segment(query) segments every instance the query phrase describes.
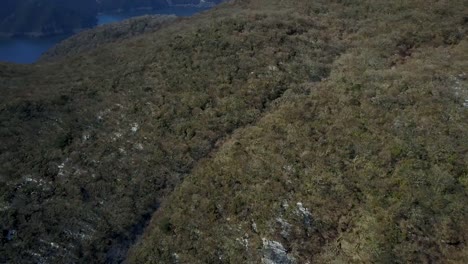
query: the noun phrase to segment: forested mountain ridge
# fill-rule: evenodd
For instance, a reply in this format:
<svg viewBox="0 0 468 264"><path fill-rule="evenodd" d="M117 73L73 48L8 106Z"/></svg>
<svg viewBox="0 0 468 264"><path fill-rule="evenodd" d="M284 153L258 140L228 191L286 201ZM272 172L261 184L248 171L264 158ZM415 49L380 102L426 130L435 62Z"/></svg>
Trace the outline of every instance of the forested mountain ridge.
<svg viewBox="0 0 468 264"><path fill-rule="evenodd" d="M99 45L93 45L31 65L0 64L0 224L0 263L118 263L125 259L130 263L399 263L413 262L467 263L468 189L468 54L466 1L376 1L236 0L191 18L171 21L156 30L112 42L97 30ZM93 32L85 32L79 41L89 39ZM70 42L63 48L76 49Z"/></svg>
<svg viewBox="0 0 468 264"><path fill-rule="evenodd" d="M39 37L73 33L96 25L96 16L98 12L115 11L126 11L134 9L157 9L171 6L182 5L201 5L199 6L213 5L221 2L221 0L202 1L198 0L175 0L171 1L161 0L122 0L118 1L110 0L85 0L81 1L63 0L6 0L0 4L0 37L23 36Z"/></svg>

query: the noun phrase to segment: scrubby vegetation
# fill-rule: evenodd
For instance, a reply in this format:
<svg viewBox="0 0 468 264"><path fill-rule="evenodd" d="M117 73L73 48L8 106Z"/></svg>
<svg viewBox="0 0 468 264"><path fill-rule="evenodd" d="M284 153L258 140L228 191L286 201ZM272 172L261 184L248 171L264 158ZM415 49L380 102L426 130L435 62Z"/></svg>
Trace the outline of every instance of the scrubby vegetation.
<svg viewBox="0 0 468 264"><path fill-rule="evenodd" d="M258 263L260 259L283 263L425 263L463 263L467 261L466 246L468 225L467 218L468 140L465 135L468 128L466 101L468 58L468 44L465 38L466 22L461 11L464 3L432 2L430 8L421 1L402 2L364 1L359 3L342 1L342 6L312 4L304 12L294 11L289 15L324 22L335 24L327 15L346 20L345 34L339 43L346 48L330 67L330 76L319 83L305 79L286 92L276 103L276 107L254 125L238 130L213 158L201 163L174 192L155 216L143 241L135 247L130 259L133 263ZM278 241L287 250L269 255L266 241ZM313 62L316 57L305 48L300 51ZM301 38L313 40L308 34L309 30L306 26ZM324 30L330 38L337 32Z"/></svg>
<svg viewBox="0 0 468 264"><path fill-rule="evenodd" d="M140 242L134 245L127 259L130 263L301 263L402 263L412 262L465 263L467 259L468 119L468 50L465 1L361 1L246 0L231 2L191 19L178 21L158 30L51 61L28 66L0 64L0 181L1 234L0 262L89 263L117 262L126 257L127 249L153 216Z"/></svg>

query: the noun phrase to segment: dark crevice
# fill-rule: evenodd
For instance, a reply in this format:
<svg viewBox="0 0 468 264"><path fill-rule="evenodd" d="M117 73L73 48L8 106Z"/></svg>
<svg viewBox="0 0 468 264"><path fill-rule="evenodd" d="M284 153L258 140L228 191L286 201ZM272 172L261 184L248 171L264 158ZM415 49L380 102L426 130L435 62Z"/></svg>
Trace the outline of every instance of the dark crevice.
<svg viewBox="0 0 468 264"><path fill-rule="evenodd" d="M281 89L270 98L263 103L260 109L260 114L256 119L252 121L230 130L223 136L220 136L211 141L210 145L211 147L207 153L190 164L186 171L184 171L185 175L190 175L195 167L200 161L214 157L218 151L232 135L234 135L237 131L253 125L260 121L265 115L271 111L275 101L280 101L286 91L293 87L285 87ZM132 227L131 236L130 238L121 238L118 242L113 244L107 253L107 259L106 263L123 263L127 257L128 251L133 245L137 244L139 239L148 225L153 214L156 213L159 208L159 206L154 209L152 213L145 214L142 218L136 225ZM321 79L323 80L329 77L330 71L327 67L324 71L324 75ZM321 81L316 81L314 83L318 83ZM182 182L178 183L182 185Z"/></svg>

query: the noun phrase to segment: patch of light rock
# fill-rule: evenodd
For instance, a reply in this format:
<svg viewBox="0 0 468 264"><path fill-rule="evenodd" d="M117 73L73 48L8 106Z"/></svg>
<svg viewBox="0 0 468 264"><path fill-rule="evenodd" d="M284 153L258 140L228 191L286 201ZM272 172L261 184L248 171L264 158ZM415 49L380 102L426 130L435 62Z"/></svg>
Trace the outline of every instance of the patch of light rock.
<svg viewBox="0 0 468 264"><path fill-rule="evenodd" d="M291 256L287 253L287 251L282 244L276 241L270 240L269 240L265 238L262 239L263 245L263 256L261 260L263 264L292 264L296 263L296 260Z"/></svg>
<svg viewBox="0 0 468 264"><path fill-rule="evenodd" d="M139 124L135 123L134 122L131 126L131 130L134 134L135 133L139 130Z"/></svg>

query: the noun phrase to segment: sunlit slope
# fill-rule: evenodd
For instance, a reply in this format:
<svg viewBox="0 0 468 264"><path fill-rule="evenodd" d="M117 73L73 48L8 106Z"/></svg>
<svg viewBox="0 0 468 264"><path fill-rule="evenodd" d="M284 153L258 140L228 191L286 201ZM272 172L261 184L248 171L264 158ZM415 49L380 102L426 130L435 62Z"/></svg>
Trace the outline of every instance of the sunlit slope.
<svg viewBox="0 0 468 264"><path fill-rule="evenodd" d="M0 255L0 263L115 263L127 258L127 250L145 229L141 242L133 246L127 261L135 263L241 263L309 263L415 262L466 263L468 144L466 135L468 121L466 1L373 1L237 0L224 4L204 14L165 25L156 32L148 32L132 38L73 50L68 57L27 66L0 64ZM150 226L144 228L155 211Z"/></svg>
<svg viewBox="0 0 468 264"><path fill-rule="evenodd" d="M134 247L129 259L130 263L261 263L467 263L468 198L467 194L468 180L468 43L466 39L466 2L416 1L395 3L384 1L340 1L340 6L315 3L287 14L291 18L301 15L301 21L327 21L332 16L347 22L338 41L347 49L332 63L330 76L319 82L303 79L286 91L271 110L256 123L236 131L212 158L199 164L156 213L142 241ZM297 38L308 41L310 46L341 33L323 28L319 39L314 39L310 27L301 28L299 23L295 28L302 33ZM312 63L319 58L302 50ZM255 2L247 6L258 8L259 4Z"/></svg>
<svg viewBox="0 0 468 264"><path fill-rule="evenodd" d="M298 43L288 31L298 22L293 21L277 24L275 19L262 14L251 16L234 8L182 21L152 34L146 34L124 42L110 44L55 62L24 66L1 64L0 82L2 91L0 110L1 218L2 232L0 262L50 263L69 262L96 263L120 261L126 254L126 250L164 197L188 174L198 161L206 157L236 129L254 122L266 111L271 108L270 103L278 98L298 80L306 79L319 80L328 74L324 65L330 64L341 49L325 42L309 47L307 42ZM320 54L317 64L310 64L301 53L302 49ZM251 25L238 21L258 21Z"/></svg>

